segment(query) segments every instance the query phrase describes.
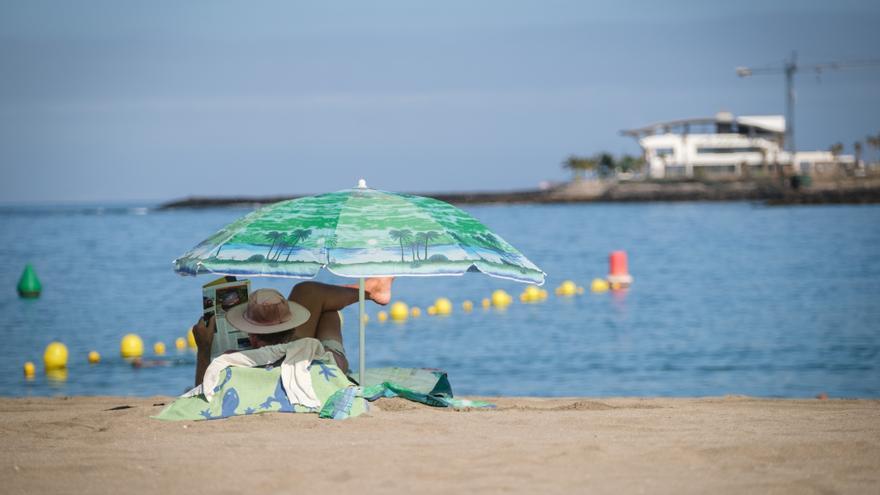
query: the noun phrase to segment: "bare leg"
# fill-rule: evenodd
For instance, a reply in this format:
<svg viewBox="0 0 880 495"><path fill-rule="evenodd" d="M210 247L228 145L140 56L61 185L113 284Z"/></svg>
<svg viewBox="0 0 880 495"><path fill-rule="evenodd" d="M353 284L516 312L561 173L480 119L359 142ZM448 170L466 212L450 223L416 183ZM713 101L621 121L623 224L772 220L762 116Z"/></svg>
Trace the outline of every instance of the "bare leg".
<svg viewBox="0 0 880 495"><path fill-rule="evenodd" d="M310 311L311 315L308 321L295 329L295 338L316 337L319 323L324 313L337 311L358 301L358 291L357 287L331 285L318 282L302 282L293 287L288 299L304 306ZM371 300L380 304L386 304L390 301L392 278L374 278L365 280L365 286L371 288L366 290L366 296Z"/></svg>
<svg viewBox="0 0 880 495"><path fill-rule="evenodd" d="M343 344L343 340L341 328L341 323L338 311L329 311L322 314L318 324L315 338L322 341L329 340L337 341L338 343ZM349 364L345 356L335 351L331 350L338 367L346 373L349 368Z"/></svg>

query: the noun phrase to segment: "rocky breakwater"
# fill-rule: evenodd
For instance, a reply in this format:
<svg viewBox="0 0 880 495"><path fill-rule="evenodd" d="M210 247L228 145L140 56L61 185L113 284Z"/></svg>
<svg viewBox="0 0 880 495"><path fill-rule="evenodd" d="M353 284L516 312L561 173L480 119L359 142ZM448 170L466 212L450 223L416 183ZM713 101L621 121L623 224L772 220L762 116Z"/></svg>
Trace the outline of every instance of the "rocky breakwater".
<svg viewBox="0 0 880 495"><path fill-rule="evenodd" d="M544 189L491 192L435 193L420 194L456 204L604 202L697 201L764 201L772 205L797 204L846 203L880 203L880 178L866 178L829 181L793 188L790 182L777 178L757 180L722 180L716 181L694 180L633 181L597 180L577 180ZM159 209L190 208L205 208L235 206L254 207L296 197L292 195L268 197L193 197L162 204Z"/></svg>

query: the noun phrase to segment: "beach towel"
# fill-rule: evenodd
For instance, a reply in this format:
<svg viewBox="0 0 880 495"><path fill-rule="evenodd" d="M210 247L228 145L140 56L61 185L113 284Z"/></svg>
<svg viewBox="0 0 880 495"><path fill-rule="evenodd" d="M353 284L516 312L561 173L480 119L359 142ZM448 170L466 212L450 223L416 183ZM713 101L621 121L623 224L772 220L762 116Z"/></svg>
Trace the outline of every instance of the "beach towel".
<svg viewBox="0 0 880 495"><path fill-rule="evenodd" d="M315 394L308 366L318 358L323 362L334 362L333 357L318 340L311 338L304 338L292 342L262 347L218 356L210 364L204 374L202 391L207 401L211 401L221 372L228 367L259 367L273 364L283 359L280 365L281 381L290 403L312 408L319 407L322 403Z"/></svg>
<svg viewBox="0 0 880 495"><path fill-rule="evenodd" d="M355 386L332 360L312 360L307 367L315 395L321 405L315 408L291 402L284 388L279 367L227 367L220 372L218 383L212 389L212 400L207 400L204 394L183 395L153 417L162 420L203 420L272 412L307 413L318 414L321 418L344 419L357 416L369 410L369 402L385 397L400 397L437 407L495 407L487 402L454 399L446 373L442 370L410 368L388 368L368 369L366 373L366 387Z"/></svg>
<svg viewBox="0 0 880 495"><path fill-rule="evenodd" d="M436 369L391 367L387 368L367 369L364 385L341 390L329 397L319 413L321 418L344 419L350 416L351 401L358 398L374 401L380 398L399 397L436 407L467 408L495 408L494 404L482 401L455 399L446 372ZM358 374L352 374L352 379L358 383Z"/></svg>

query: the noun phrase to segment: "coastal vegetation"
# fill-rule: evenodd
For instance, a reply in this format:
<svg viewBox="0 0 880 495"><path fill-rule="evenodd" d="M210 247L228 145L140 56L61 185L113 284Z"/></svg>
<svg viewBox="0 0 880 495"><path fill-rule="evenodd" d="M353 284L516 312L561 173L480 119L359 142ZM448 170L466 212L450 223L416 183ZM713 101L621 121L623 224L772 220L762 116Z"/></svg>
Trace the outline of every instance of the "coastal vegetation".
<svg viewBox="0 0 880 495"><path fill-rule="evenodd" d="M562 163L563 168L569 170L575 179L579 179L588 176L596 176L600 178L605 178L613 176L619 173L635 173L641 171L645 164L644 157L626 154L616 157L610 153L606 152L600 152L590 156L581 156L573 154L566 158Z"/></svg>
<svg viewBox="0 0 880 495"><path fill-rule="evenodd" d="M880 131L875 135L870 135L865 137L865 143L868 147L873 149L879 153L873 157L880 161L880 144ZM861 152L861 145L859 142L858 152Z"/></svg>

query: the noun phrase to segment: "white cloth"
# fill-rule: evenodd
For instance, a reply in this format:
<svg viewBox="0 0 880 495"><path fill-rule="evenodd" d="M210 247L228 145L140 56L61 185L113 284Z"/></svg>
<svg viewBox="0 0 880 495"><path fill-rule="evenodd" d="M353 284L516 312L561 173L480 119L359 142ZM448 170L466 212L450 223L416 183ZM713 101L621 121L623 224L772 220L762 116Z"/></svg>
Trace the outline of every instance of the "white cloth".
<svg viewBox="0 0 880 495"><path fill-rule="evenodd" d="M210 401L222 370L230 366L243 367L253 367L269 365L284 357L281 367L281 379L288 398L291 404L299 404L309 407L317 407L321 406L313 387L308 367L315 358L334 363L333 357L318 340L311 338L304 338L288 343L268 346L219 356L210 363L203 378L202 390L206 399Z"/></svg>

